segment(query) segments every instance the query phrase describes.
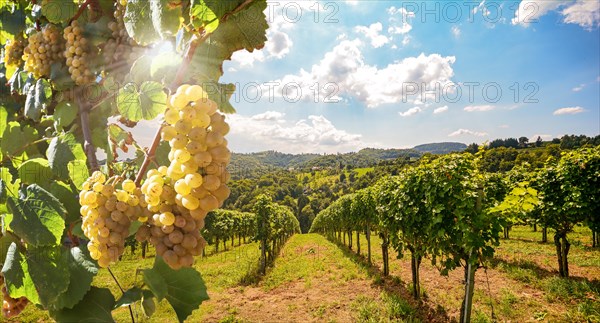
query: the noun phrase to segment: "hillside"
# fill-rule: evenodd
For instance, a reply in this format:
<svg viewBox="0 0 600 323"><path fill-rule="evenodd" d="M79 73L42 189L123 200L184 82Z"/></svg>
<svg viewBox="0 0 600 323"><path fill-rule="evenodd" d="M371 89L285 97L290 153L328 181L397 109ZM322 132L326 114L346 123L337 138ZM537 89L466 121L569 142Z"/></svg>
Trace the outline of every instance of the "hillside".
<svg viewBox="0 0 600 323"><path fill-rule="evenodd" d="M464 143L452 142L443 142L439 143L434 143L424 144L413 147L413 149L422 153L441 154L445 154L453 152L459 152L463 151L468 147Z"/></svg>
<svg viewBox="0 0 600 323"><path fill-rule="evenodd" d="M366 148L357 152L353 152L340 154L328 154L324 155L314 154L287 154L274 151L270 151L242 154L236 153L232 154L231 165L228 167L234 179L259 177L275 169L288 169L292 168L302 170L317 168L336 168L349 166L353 168L361 168L374 166L383 161L387 161L394 160L400 157L413 158L419 158L423 153L413 149L384 149Z"/></svg>

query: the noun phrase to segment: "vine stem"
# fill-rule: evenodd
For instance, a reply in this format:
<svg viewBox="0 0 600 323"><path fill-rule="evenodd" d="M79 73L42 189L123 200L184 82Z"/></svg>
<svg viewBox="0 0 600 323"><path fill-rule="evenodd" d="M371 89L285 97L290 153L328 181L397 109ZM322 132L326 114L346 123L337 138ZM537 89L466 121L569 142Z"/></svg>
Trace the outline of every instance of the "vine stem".
<svg viewBox="0 0 600 323"><path fill-rule="evenodd" d="M181 83L184 75L188 69L197 47L199 45L208 39L211 33L205 32L198 38L194 35L186 52L182 63L178 70L174 80L170 85L169 88L173 93ZM160 125L157 130L152 143L137 174L135 181L136 186L139 186L148 167L155 156L156 151L160 142L162 125ZM253 2L255 0L246 0L230 12L224 14L220 21L225 22L232 15L242 10Z"/></svg>
<svg viewBox="0 0 600 323"><path fill-rule="evenodd" d="M79 18L83 13L86 8L93 2L96 0L86 0L85 2L81 4L74 16L69 20L69 25L75 20Z"/></svg>
<svg viewBox="0 0 600 323"><path fill-rule="evenodd" d="M76 92L77 102L79 107L80 117L81 123L84 139L84 150L86 154L91 171L95 171L99 169L99 165L96 157L95 150L96 150L92 142L92 137L89 124L89 109L88 105L85 101L81 99L81 93L77 93L82 91L80 87Z"/></svg>
<svg viewBox="0 0 600 323"><path fill-rule="evenodd" d="M124 290L118 281L116 277L110 268L111 267L107 267L107 269L110 274L118 287L122 293L123 295L125 291ZM129 310L132 322L136 322L135 321L131 305L128 305Z"/></svg>

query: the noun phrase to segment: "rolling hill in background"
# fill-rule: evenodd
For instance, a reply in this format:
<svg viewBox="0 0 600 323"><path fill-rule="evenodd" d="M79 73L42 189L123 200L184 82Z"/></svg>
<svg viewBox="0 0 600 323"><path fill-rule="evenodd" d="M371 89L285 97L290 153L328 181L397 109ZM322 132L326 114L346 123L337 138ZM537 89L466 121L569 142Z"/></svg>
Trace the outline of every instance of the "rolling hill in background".
<svg viewBox="0 0 600 323"><path fill-rule="evenodd" d="M441 143L434 143L424 144L413 147L413 149L423 153L444 154L454 152L460 152L464 151L467 147L464 143L452 142L443 142Z"/></svg>
<svg viewBox="0 0 600 323"><path fill-rule="evenodd" d="M428 153L435 154L443 154L451 152L459 152L468 148L465 144L453 142L444 142L440 143L433 143L420 145L410 149L386 149L366 148L356 152L319 155L321 154L288 154L275 151L268 151L242 154L236 153L233 154L230 166L228 167L234 179L253 177L259 176L272 171L280 169L300 169L304 170L316 168L328 168L349 166L353 168L369 167L377 164L381 162L394 160L401 157L408 158L418 158L424 154Z"/></svg>

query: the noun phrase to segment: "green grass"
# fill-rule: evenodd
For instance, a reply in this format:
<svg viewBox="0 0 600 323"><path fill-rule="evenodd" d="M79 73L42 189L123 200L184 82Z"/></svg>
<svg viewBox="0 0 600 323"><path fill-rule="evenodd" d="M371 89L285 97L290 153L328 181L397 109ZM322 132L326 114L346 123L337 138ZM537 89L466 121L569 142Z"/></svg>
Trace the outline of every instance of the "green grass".
<svg viewBox="0 0 600 323"><path fill-rule="evenodd" d="M265 277L256 276L259 253L258 245L254 243L232 247L228 241L228 251L214 254L212 246L207 249L207 257L197 259L195 266L202 274L208 288L209 295L221 295L229 289L236 287L243 291L245 285L254 285L267 294L277 288L285 289L288 284L300 282L305 290L324 289L348 285L360 280L370 280L376 296L360 295L344 303L344 295L322 302L302 307L298 304L283 305L283 310L292 315L302 310L317 321L329 321L331 313L337 308L343 307L350 310L353 320L360 322L416 322L423 314L406 293L411 284L397 277L384 278L379 271L368 266L363 258L356 255L345 247L336 245L319 234L294 235L286 244ZM600 283L598 279L574 277L569 279L559 278L555 270L554 244L550 243L540 244L541 232L532 232L530 227L518 226L511 231L511 240L502 239L497 254L489 269L501 272L512 281L505 286L491 299L486 286L478 286L475 292L475 301L472 322L491 322L490 305L494 305L496 318L506 321L517 321L524 318L543 321L552 320L579 322L600 322ZM595 271L600 266L600 251L589 248L590 236L585 228L578 227L569 237L572 246L569 258L571 265ZM140 283L142 276L137 271L153 266L152 250L148 253L149 259L140 259L139 255L131 255L128 250L121 262L111 268L122 285L127 288ZM221 322L244 322L239 305L219 304L209 301L191 315L189 322L197 322L210 313L218 313ZM461 286L429 287L425 298L437 300L429 307L442 312L460 307L460 296L456 298L456 290ZM142 317L140 308L133 307L139 322L174 322L176 316L165 299L157 305L157 313L149 320ZM29 305L13 322L45 322L50 320L47 313ZM121 293L106 269L102 269L94 281L94 285L108 288L118 297ZM408 272L409 268L395 258L395 253L390 249L390 273ZM380 239L373 233L372 246L373 258L376 265L381 266ZM539 291L543 296L531 298L523 297L519 286L525 286ZM125 307L113 312L117 322L129 321L129 312ZM567 309L558 315L552 309L553 304L561 304ZM361 235L361 253L365 258L367 246L365 236ZM478 275L484 275L483 271L478 271Z"/></svg>
<svg viewBox="0 0 600 323"><path fill-rule="evenodd" d="M217 292L238 285L256 270L259 256L258 243L251 243L240 247L236 246L225 252L210 255L204 258L197 258L195 268L200 271L207 286L209 295L213 292ZM128 253L124 255L123 260L111 267L120 284L126 289L141 281L141 275L137 274L138 270L151 267L154 261L153 257L154 253L151 248L147 259L140 259L139 253L135 256ZM28 306L23 313L16 318L15 322L36 322L41 321L46 322L51 320L45 311L40 310L33 306ZM176 322L176 316L167 301L163 300L158 304L156 312L149 321L153 322ZM122 294L106 269L101 269L93 281L93 285L109 289L117 298ZM125 308L119 308L112 313L117 322L124 322L131 321L129 311ZM190 318L191 321L198 321L203 314L211 310L210 306L201 306L200 310L195 311ZM139 307L134 307L134 312L137 320L145 321ZM212 253L212 248L208 248L208 254Z"/></svg>

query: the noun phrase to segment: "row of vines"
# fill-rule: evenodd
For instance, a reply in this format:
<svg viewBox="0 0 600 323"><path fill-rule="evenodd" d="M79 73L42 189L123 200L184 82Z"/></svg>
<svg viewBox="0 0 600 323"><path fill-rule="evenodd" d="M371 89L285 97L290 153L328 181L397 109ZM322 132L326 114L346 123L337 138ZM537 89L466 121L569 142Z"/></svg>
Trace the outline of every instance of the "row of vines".
<svg viewBox="0 0 600 323"><path fill-rule="evenodd" d="M222 66L238 49L251 51L264 47L268 27L264 11L267 5L265 0L214 1L210 0L10 0L0 2L0 211L2 218L0 245L1 282L4 299L3 315L8 318L17 316L27 304L33 304L59 322L113 321L112 312L122 306L128 307L133 322L135 316L131 304L138 303L147 317L152 315L158 301L165 300L173 307L179 321L185 320L208 296L201 275L193 266L196 257L201 255L207 242L231 238L232 229L202 231L206 224L214 225L206 215L220 207L229 195L227 166L231 155L226 137L230 129L224 114L236 112L229 100L235 89L234 84L221 84ZM93 286L94 277L102 270L110 271L116 285L121 286L111 271L123 254L126 240L133 236L156 249L156 259L152 268L139 268L137 284L120 289L123 295L114 295L109 289ZM145 121L156 134L146 148L136 140L131 131ZM247 226L242 236L250 236L252 230Z"/></svg>
<svg viewBox="0 0 600 323"><path fill-rule="evenodd" d="M505 176L481 172L478 166L478 158L469 154L446 155L432 160L423 160L419 165L404 169L399 175L382 179L376 185L342 197L318 214L310 231L323 233L331 239L346 242L352 247L353 234L356 233L356 246L360 253L359 234L365 233L368 244L368 259L371 263L370 235L375 232L382 238L383 274L389 274L388 255L390 245L400 257L410 252L413 296L420 298L419 268L422 261L427 258L443 274L462 266L465 276L465 294L461 310L461 322L468 322L470 317L476 270L493 257L495 248L499 243L500 233L516 223L530 223L553 229L560 275L567 277L569 244L567 236L576 225L588 225L597 235L600 210L600 147L567 152L559 159L549 159L544 168L537 171L520 167Z"/></svg>

